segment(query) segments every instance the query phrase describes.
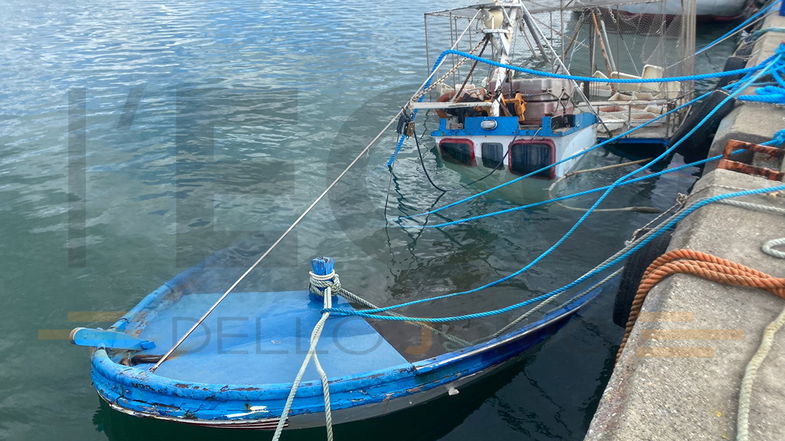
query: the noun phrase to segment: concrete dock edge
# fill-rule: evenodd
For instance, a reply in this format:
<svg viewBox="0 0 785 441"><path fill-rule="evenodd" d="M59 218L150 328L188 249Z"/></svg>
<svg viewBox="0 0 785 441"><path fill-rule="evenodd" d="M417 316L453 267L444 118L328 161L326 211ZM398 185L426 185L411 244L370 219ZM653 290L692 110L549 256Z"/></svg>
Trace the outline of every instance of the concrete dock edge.
<svg viewBox="0 0 785 441"><path fill-rule="evenodd" d="M738 394L745 367L759 345L764 328L785 308L785 301L763 290L731 287L689 275L674 275L652 288L642 308L647 318L638 321L604 392L585 439L589 441L633 440L714 440L735 439ZM743 264L776 277L785 277L785 261L762 253L760 245L771 239L785 237L785 215L717 203L701 208L683 221L675 230L669 249L686 248L705 252ZM750 438L756 440L785 440L785 381L781 378L785 368L785 333L783 329L779 334L754 383L750 421ZM720 154L730 139L759 143L770 140L777 131L785 128L785 109L775 105L743 103L738 105L722 122L711 147L710 155ZM746 189L772 187L783 183L708 166L688 197L691 202L704 197ZM781 32L768 32L756 42L749 64L754 65L772 54L785 37ZM785 193L744 197L744 201L785 209ZM785 28L785 17L769 15L761 28ZM749 157L750 164L772 167L771 160ZM784 163L775 166L785 171Z"/></svg>

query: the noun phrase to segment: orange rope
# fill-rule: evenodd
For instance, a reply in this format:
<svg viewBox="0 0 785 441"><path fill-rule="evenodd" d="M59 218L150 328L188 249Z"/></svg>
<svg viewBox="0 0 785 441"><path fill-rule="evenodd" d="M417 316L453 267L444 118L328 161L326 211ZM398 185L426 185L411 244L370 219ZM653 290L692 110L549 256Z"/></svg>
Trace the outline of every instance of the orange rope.
<svg viewBox="0 0 785 441"><path fill-rule="evenodd" d="M654 260L644 273L633 301L623 337L616 359L618 361L631 333L633 327L640 313L645 297L652 288L668 276L679 273L691 274L708 280L736 286L760 288L785 299L785 278L778 278L740 264L703 252L685 249L679 249L667 252Z"/></svg>

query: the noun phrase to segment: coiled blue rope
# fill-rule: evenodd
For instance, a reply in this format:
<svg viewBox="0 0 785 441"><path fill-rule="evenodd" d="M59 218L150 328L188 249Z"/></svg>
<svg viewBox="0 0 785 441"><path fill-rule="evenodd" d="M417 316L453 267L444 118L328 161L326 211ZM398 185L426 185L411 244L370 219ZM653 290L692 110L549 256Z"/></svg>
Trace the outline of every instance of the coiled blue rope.
<svg viewBox="0 0 785 441"><path fill-rule="evenodd" d="M755 89L756 95L745 95L739 96L739 100L755 102L771 103L776 104L785 104L785 79L781 76L783 69L780 65L777 69L773 69L771 73L778 86L770 85L763 86Z"/></svg>

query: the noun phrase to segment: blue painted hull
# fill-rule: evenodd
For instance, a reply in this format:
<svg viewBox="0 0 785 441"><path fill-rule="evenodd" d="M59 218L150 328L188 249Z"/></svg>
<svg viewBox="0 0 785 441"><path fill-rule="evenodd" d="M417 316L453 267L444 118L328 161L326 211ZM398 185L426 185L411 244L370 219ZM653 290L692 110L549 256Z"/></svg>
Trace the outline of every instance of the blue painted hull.
<svg viewBox="0 0 785 441"><path fill-rule="evenodd" d="M277 423L296 371L304 355L303 346L289 354L269 352L242 355L233 345L224 348L198 343L179 352L154 373L148 371L152 363L128 364L128 352L99 349L92 354L92 380L99 394L113 409L132 415L216 427L273 429ZM369 325L357 317L335 318L332 330L326 329L319 348L326 353L319 357L329 377L334 423L342 423L374 417L410 407L438 397L490 373L556 331L574 313L599 293L599 287L549 313L540 320L513 332L483 343L420 361L407 362ZM183 312L176 308L190 308L183 299L197 294L182 295L179 285L189 277L186 272L154 291L116 323L112 329L158 342L159 348L148 353L159 353L170 345L160 324ZM262 301L267 296L276 296L269 308L278 308L273 314L260 305L261 314L279 331L270 341L284 346L307 343L310 320L318 320L320 306L308 304L308 292L297 291L285 293L237 293L236 298ZM286 425L292 429L324 425L321 385L314 372L309 372L299 389ZM302 317L304 333L284 329L293 319L281 310L303 308L297 315ZM367 344L373 336L381 342L362 351L344 347L331 359L333 345ZM248 309L247 305L238 302L238 308ZM178 336L175 331L168 339ZM227 314L233 313L229 305Z"/></svg>

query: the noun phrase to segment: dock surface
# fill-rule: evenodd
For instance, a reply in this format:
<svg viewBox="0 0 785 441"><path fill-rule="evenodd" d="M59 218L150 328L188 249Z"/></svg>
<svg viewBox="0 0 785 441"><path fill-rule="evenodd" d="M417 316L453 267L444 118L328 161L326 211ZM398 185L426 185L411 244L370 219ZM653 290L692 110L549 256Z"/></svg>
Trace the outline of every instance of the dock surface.
<svg viewBox="0 0 785 441"><path fill-rule="evenodd" d="M764 329L785 307L785 300L760 289L732 287L689 275L678 274L667 278L651 290L604 393L585 439L591 441L636 440L719 440L736 438L736 421L740 386L748 361L758 349ZM776 277L785 277L785 261L762 253L761 246L768 240L785 237L785 216L771 212L717 203L701 208L681 222L674 232L669 250L685 248L704 252L745 265ZM750 440L785 440L785 382L781 379L785 368L785 332L785 328L779 332L753 384L749 423ZM708 155L720 154L729 139L758 143L770 140L776 131L785 128L785 109L769 104L746 103L738 105L723 121ZM737 191L782 185L782 182L707 166L703 175L690 194L688 203L709 196ZM754 65L772 54L783 39L783 33L768 32L756 42L749 64ZM739 200L785 209L785 193L743 197ZM757 156L751 159L751 164L785 171L785 164ZM769 15L761 28L785 28L785 17Z"/></svg>

